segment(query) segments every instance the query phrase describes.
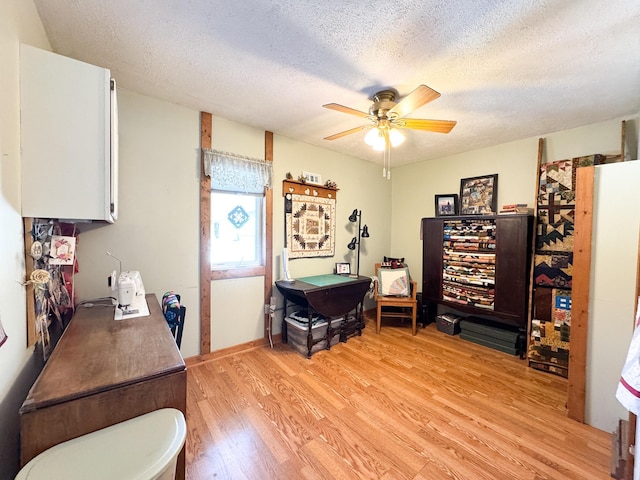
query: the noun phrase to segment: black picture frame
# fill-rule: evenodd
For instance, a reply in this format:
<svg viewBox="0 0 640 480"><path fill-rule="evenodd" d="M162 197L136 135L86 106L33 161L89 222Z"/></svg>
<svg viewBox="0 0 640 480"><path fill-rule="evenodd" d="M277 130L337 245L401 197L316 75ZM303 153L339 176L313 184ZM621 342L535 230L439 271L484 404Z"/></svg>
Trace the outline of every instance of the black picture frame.
<svg viewBox="0 0 640 480"><path fill-rule="evenodd" d="M350 268L350 263L337 263L335 264L336 270L336 274L349 274L351 273Z"/></svg>
<svg viewBox="0 0 640 480"><path fill-rule="evenodd" d="M435 194L435 217L446 216L453 216L458 215L458 194Z"/></svg>
<svg viewBox="0 0 640 480"><path fill-rule="evenodd" d="M486 175L461 179L460 190L460 215L491 215L497 213L498 174Z"/></svg>

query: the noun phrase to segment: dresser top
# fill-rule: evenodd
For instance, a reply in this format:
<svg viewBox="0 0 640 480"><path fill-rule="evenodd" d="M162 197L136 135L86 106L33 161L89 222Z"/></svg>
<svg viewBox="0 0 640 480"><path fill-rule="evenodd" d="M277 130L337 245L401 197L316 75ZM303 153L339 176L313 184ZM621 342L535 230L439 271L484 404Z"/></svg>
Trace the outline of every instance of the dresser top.
<svg viewBox="0 0 640 480"><path fill-rule="evenodd" d="M64 333L29 393L20 410L21 413L79 398L185 370L185 364L154 294L147 294L146 298L150 313L148 317L140 317L114 321L114 307L104 308L79 308Z"/></svg>

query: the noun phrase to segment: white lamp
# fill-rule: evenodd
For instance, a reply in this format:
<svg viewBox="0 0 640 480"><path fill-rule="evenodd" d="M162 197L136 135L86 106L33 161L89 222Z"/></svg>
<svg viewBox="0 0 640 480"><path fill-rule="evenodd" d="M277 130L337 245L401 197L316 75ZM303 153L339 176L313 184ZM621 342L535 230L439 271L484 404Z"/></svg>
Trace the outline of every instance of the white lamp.
<svg viewBox="0 0 640 480"><path fill-rule="evenodd" d="M386 145L384 132L383 128L376 127L369 130L369 131L365 137L365 142L377 151L384 151ZM392 147L397 147L405 140L404 136L397 128L388 129L389 141Z"/></svg>
<svg viewBox="0 0 640 480"><path fill-rule="evenodd" d="M404 135L397 129L393 128L389 130L389 136L390 142L392 147L396 147L403 143L405 139Z"/></svg>
<svg viewBox="0 0 640 480"><path fill-rule="evenodd" d="M384 152L383 163L383 177L390 179L390 153L391 147L396 147L402 143L405 139L404 135L400 131L395 128L389 128L388 122L371 129L365 136L365 143L372 146L373 150Z"/></svg>
<svg viewBox="0 0 640 480"><path fill-rule="evenodd" d="M377 128L371 128L365 137L365 143L371 146L377 150L382 150L376 148L381 142L384 149L384 138L382 130L376 127Z"/></svg>

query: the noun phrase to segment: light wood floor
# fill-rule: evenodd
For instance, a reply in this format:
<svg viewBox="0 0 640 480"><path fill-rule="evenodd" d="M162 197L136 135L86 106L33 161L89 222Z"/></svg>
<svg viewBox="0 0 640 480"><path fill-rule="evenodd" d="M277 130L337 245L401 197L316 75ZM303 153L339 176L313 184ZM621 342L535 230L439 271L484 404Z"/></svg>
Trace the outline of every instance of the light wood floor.
<svg viewBox="0 0 640 480"><path fill-rule="evenodd" d="M610 435L565 417L566 379L527 368L524 360L438 332L432 324L412 338L409 326L384 326L378 336L371 321L362 334L307 359L287 345L262 348L198 364L188 369L188 399L187 478L191 480L210 479L459 479L609 479Z"/></svg>

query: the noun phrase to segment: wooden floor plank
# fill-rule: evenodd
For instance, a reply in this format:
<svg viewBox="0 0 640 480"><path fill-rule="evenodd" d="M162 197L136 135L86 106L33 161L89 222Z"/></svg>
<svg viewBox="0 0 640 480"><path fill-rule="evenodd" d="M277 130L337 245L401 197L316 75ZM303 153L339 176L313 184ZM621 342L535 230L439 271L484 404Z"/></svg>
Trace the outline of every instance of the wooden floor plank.
<svg viewBox="0 0 640 480"><path fill-rule="evenodd" d="M585 480L609 478L610 434L569 419L566 414L567 379L529 368L524 360L436 331L434 324L419 330L415 338L407 326L383 326L380 335L370 321L362 334L307 359L285 343L203 361L188 368L187 411L187 478L191 480L210 479L357 479L494 479L519 480L566 479Z"/></svg>

